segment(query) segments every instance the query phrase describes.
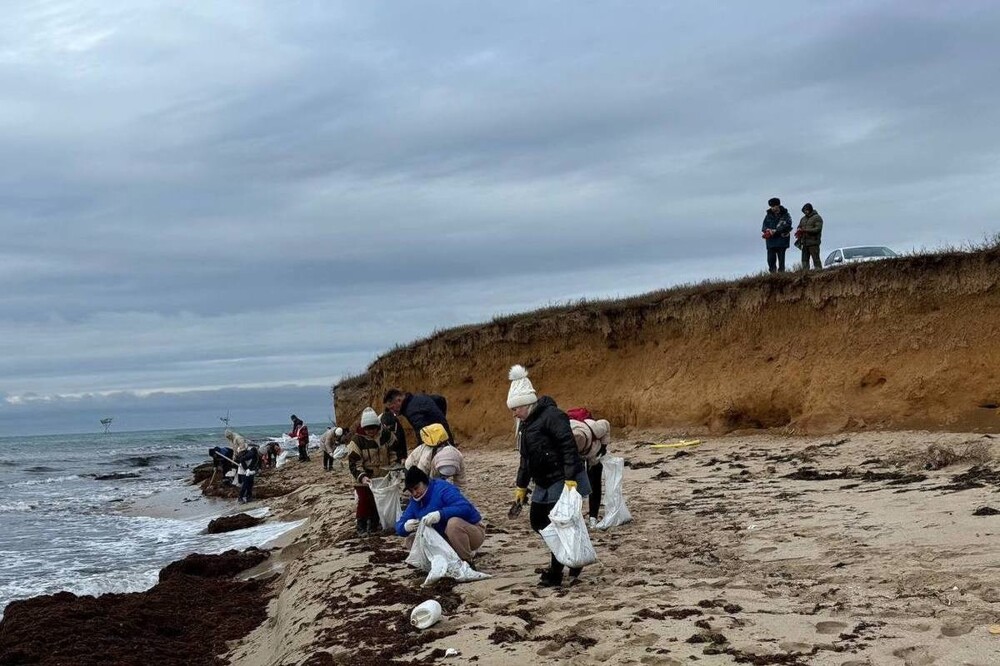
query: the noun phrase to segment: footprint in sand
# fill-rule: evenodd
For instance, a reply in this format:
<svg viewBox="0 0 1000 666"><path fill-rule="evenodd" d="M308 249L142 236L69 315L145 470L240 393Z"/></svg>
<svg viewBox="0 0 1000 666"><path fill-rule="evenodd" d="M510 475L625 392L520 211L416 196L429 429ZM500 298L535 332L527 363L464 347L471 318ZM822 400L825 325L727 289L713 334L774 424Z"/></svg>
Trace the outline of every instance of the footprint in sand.
<svg viewBox="0 0 1000 666"><path fill-rule="evenodd" d="M903 660L905 666L928 666L935 662L935 658L931 655L930 650L927 646L914 646L895 650L892 654L897 657Z"/></svg>
<svg viewBox="0 0 1000 666"><path fill-rule="evenodd" d="M819 634L828 635L836 635L845 631L848 626L846 623L835 621L822 621L815 625L816 632Z"/></svg>
<svg viewBox="0 0 1000 666"><path fill-rule="evenodd" d="M768 546L766 547L762 547L755 551L756 554L768 553L777 551L778 547Z"/></svg>
<svg viewBox="0 0 1000 666"><path fill-rule="evenodd" d="M942 624L941 631L941 635L945 637L955 637L964 635L969 633L973 630L973 625L954 620L956 621L947 621Z"/></svg>

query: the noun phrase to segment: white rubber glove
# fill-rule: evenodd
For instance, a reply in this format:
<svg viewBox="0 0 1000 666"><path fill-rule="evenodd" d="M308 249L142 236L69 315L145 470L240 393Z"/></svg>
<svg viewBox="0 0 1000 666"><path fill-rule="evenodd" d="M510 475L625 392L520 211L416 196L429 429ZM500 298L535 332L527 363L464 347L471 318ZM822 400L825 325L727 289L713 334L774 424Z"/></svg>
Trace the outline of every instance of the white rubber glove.
<svg viewBox="0 0 1000 666"><path fill-rule="evenodd" d="M419 525L420 521L416 519L409 519L404 524L404 530L407 532L415 532Z"/></svg>
<svg viewBox="0 0 1000 666"><path fill-rule="evenodd" d="M433 525L438 523L441 519L441 515L439 511L435 511L428 514L423 517L422 522L426 525Z"/></svg>

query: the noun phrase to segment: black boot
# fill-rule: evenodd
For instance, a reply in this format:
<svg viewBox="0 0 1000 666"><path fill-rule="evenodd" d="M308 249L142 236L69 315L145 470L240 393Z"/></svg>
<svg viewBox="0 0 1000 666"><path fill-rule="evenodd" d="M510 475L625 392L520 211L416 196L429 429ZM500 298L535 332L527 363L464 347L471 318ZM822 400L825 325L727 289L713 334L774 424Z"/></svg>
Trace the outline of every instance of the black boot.
<svg viewBox="0 0 1000 666"><path fill-rule="evenodd" d="M368 519L362 519L358 518L357 521L357 534L360 536L365 536L370 532L368 527L369 523Z"/></svg>
<svg viewBox="0 0 1000 666"><path fill-rule="evenodd" d="M560 587L562 583L564 566L552 555L549 569L541 575L538 585L542 587Z"/></svg>

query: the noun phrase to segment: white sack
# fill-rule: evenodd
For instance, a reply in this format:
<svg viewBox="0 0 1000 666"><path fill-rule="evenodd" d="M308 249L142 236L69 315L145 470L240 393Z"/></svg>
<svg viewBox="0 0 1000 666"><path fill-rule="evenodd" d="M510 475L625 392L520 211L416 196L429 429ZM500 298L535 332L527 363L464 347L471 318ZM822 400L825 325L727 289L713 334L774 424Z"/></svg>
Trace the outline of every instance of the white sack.
<svg viewBox="0 0 1000 666"><path fill-rule="evenodd" d="M400 501L403 481L399 473L390 472L384 478L372 479L370 485L375 501L382 529L387 530L394 529L397 522L402 512Z"/></svg>
<svg viewBox="0 0 1000 666"><path fill-rule="evenodd" d="M603 502L605 509L604 517L597 525L598 529L605 530L631 521L632 517L626 506L622 491L624 471L624 459L620 457L605 456L602 460L603 470L602 474Z"/></svg>
<svg viewBox="0 0 1000 666"><path fill-rule="evenodd" d="M564 489L555 506L549 514L550 524L541 531L541 536L557 560L564 565L571 568L579 568L597 561L596 553L593 547L581 512L583 499L575 488Z"/></svg>
<svg viewBox="0 0 1000 666"><path fill-rule="evenodd" d="M283 449L276 459L275 463L275 467L279 468L283 466L287 462L289 453L288 449Z"/></svg>
<svg viewBox="0 0 1000 666"><path fill-rule="evenodd" d="M333 459L338 460L345 457L348 453L347 446L343 444L341 444L334 448L334 451L332 455Z"/></svg>
<svg viewBox="0 0 1000 666"><path fill-rule="evenodd" d="M452 578L460 582L466 582L487 579L489 575L475 570L466 562L461 559L443 536L432 526L421 523L418 527L406 563L420 570L429 572L423 584L425 586L430 585L444 577Z"/></svg>

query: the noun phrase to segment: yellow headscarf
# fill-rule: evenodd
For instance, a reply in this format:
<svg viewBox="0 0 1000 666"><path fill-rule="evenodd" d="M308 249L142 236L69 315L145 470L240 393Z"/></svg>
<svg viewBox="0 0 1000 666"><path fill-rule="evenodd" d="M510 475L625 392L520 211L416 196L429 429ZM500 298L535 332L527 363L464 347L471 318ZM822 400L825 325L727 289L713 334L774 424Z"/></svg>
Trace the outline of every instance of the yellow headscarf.
<svg viewBox="0 0 1000 666"><path fill-rule="evenodd" d="M426 426L420 430L420 434L421 440L423 444L430 447L434 447L449 440L448 434L443 425L436 423Z"/></svg>

